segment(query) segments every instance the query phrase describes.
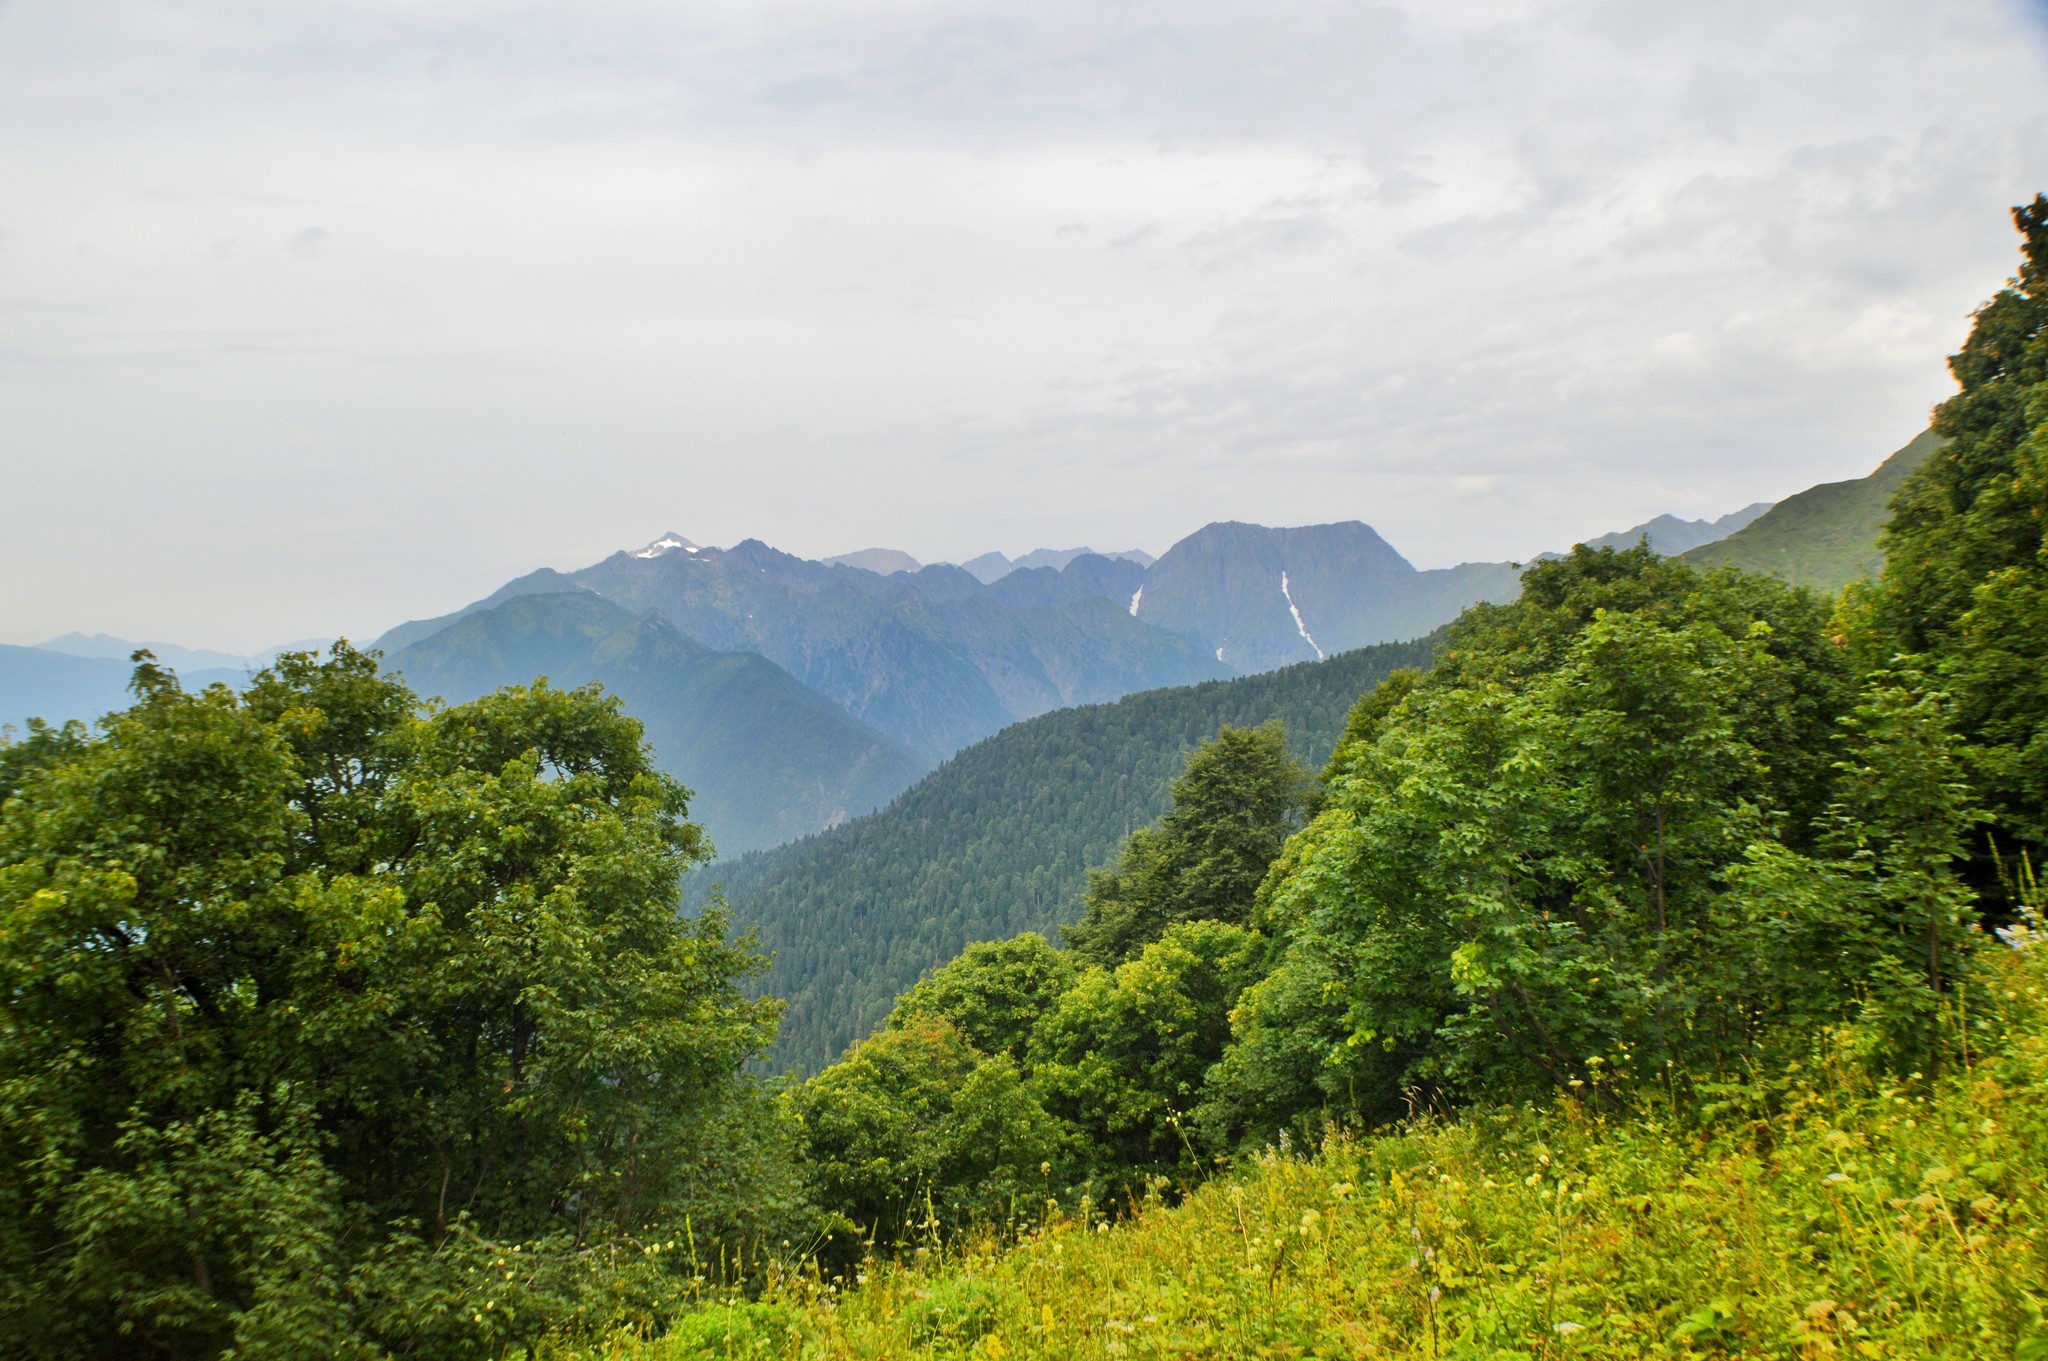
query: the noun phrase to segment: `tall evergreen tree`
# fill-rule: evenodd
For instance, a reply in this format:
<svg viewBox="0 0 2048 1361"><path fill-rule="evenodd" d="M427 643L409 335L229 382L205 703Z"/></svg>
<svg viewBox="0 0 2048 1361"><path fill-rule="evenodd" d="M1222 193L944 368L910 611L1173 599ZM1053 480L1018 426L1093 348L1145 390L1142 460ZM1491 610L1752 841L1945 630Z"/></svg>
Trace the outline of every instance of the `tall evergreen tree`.
<svg viewBox="0 0 2048 1361"><path fill-rule="evenodd" d="M1084 918L1066 930L1069 945L1082 961L1112 966L1132 956L1179 921L1244 922L1251 911L1255 892L1288 835L1296 829L1312 788L1309 772L1287 749L1284 731L1276 721L1250 729L1226 727L1194 753L1172 787L1172 806L1160 821L1131 835L1112 868L1091 872Z"/></svg>

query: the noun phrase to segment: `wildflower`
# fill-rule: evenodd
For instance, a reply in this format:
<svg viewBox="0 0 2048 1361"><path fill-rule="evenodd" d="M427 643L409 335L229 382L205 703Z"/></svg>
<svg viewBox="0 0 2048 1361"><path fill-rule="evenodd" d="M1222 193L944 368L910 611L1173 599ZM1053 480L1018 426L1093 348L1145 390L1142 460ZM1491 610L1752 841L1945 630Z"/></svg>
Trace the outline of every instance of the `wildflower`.
<svg viewBox="0 0 2048 1361"><path fill-rule="evenodd" d="M1330 1194L1333 1199L1341 1199L1351 1194L1355 1188L1351 1182L1345 1181L1337 1183L1330 1188Z"/></svg>

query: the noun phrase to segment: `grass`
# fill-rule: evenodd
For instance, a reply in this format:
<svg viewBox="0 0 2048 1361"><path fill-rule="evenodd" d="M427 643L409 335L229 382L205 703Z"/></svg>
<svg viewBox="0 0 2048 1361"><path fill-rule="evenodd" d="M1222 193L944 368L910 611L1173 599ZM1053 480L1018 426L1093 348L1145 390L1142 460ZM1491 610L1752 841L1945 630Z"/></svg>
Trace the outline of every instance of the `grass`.
<svg viewBox="0 0 2048 1361"><path fill-rule="evenodd" d="M1704 1125L1652 1111L1610 1119L1574 1102L1427 1118L1373 1137L1337 1136L1307 1157L1271 1150L1170 1206L1155 1198L1111 1225L1092 1213L1052 1217L1021 1243L953 1245L902 1263L871 1262L846 1285L791 1274L758 1300L706 1306L660 1340L627 1339L553 1355L585 1361L694 1361L698 1358L1247 1358L1882 1357L2048 1357L2048 946L2012 953L1995 946L1970 997L1972 1045L1941 1078L1881 1076L1855 1061L1844 1036L1816 1043L1819 1060L1708 1094L1717 1105Z"/></svg>

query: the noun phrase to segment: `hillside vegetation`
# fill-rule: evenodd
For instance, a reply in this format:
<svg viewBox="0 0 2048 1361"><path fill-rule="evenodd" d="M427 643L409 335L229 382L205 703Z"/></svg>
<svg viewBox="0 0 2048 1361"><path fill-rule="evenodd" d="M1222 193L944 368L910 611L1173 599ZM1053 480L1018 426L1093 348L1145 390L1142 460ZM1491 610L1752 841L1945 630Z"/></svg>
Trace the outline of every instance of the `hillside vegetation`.
<svg viewBox="0 0 2048 1361"><path fill-rule="evenodd" d="M1700 567L1728 565L1747 571L1775 574L1792 583L1825 591L1838 591L1855 581L1877 576L1884 562L1879 539L1890 512L1890 502L1907 477L1946 441L1931 429L1916 437L1864 478L1819 485L1780 501L1752 523L1725 538L1683 553L1684 560Z"/></svg>
<svg viewBox="0 0 2048 1361"><path fill-rule="evenodd" d="M973 942L1053 930L1077 915L1088 868L1107 863L1122 838L1164 812L1170 783L1189 750L1224 726L1280 721L1295 754L1317 766L1329 757L1356 697L1399 668L1428 666L1433 641L1382 645L1257 676L1131 695L1111 704L1064 709L1018 724L960 753L882 811L817 836L713 868L739 921L755 927L775 963L763 986L788 1002L775 1061L813 1072L886 1017L898 993Z"/></svg>
<svg viewBox="0 0 2048 1361"><path fill-rule="evenodd" d="M1807 1057L1714 1093L1710 1120L1657 1104L1617 1117L1577 1099L1418 1118L1377 1136L1334 1135L1318 1149L1264 1152L1176 1204L1146 1195L1112 1228L1098 1207L1044 1215L1020 1241L965 1240L906 1261L867 1262L857 1289L791 1275L755 1303L712 1303L658 1343L622 1339L595 1355L627 1361L696 1361L700 1358L1005 1357L1092 1361L1123 1357L1651 1358L1772 1357L2042 1358L2048 1344L2048 950L2037 946L1988 961L1968 1065L1937 1082L1887 1075L1854 1058L1850 1034L1824 1036Z"/></svg>

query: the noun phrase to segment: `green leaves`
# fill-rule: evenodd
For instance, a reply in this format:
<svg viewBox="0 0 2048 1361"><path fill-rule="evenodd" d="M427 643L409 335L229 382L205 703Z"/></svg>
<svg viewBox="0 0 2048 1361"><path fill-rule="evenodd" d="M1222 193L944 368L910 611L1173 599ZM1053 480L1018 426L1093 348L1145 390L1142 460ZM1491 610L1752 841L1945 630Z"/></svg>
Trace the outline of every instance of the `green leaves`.
<svg viewBox="0 0 2048 1361"><path fill-rule="evenodd" d="M1886 576L1869 598L1874 635L1859 640L1881 665L1897 654L1912 655L1954 702L1956 730L1966 739L1965 762L2005 835L2040 849L2048 841L2048 576L2048 381L2048 197L2039 196L2012 214L2023 239L2023 264L2015 281L1980 308L1969 339L1949 364L1963 390L1936 409L1934 430L1951 441L1914 473L1895 497L1885 536Z"/></svg>
<svg viewBox="0 0 2048 1361"><path fill-rule="evenodd" d="M116 1352L132 1336L173 1355L210 1355L231 1344L288 1354L339 1355L404 1322L344 1283L404 1223L441 1242L459 1223L482 1240L589 1243L694 1214L701 1233L757 1221L750 1188L704 1174L713 1161L747 1162L725 1113L754 1105L738 1067L772 1035L776 1004L742 998L737 980L761 966L748 941L730 939L722 907L678 917L678 874L706 854L678 786L650 768L637 725L595 692L520 688L431 714L344 643L325 661L289 654L240 701L223 687L192 696L147 661L137 670L137 705L104 721L102 737L42 730L6 753L7 792L0 828L0 1243L14 1279L0 1299L0 1348L21 1355Z"/></svg>
<svg viewBox="0 0 2048 1361"><path fill-rule="evenodd" d="M1642 1069L1727 1062L1747 1041L1760 1002L1750 950L1771 945L1731 920L1722 874L1751 845L1804 826L1824 808L1843 738L1831 717L1846 707L1846 664L1820 639L1826 615L1811 595L1726 572L1704 576L1640 550L1587 552L1532 568L1518 605L1474 609L1458 623L1438 670L1362 710L1359 733L1332 764L1320 814L1286 849L1261 893L1262 915L1286 936L1278 971L1249 994L1235 1019L1235 1048L1217 1072L1207 1117L1247 1133L1309 1123L1321 1107L1382 1118L1416 1088L1456 1096L1514 1097L1555 1088L1592 1093L1586 1057L1628 1050Z"/></svg>
<svg viewBox="0 0 2048 1361"><path fill-rule="evenodd" d="M1177 921L1244 921L1250 914L1255 893L1307 803L1311 787L1308 772L1287 750L1284 733L1278 722L1251 729L1227 727L1197 749L1172 787L1172 807L1156 825L1138 830L1126 842L1113 869L1091 871L1084 918L1065 931L1077 957L1089 963L1113 965L1135 954Z"/></svg>

